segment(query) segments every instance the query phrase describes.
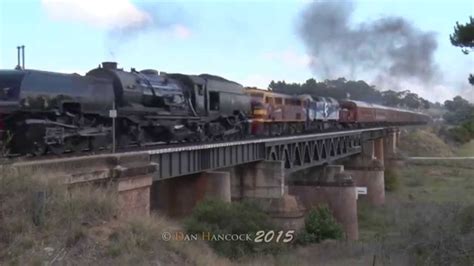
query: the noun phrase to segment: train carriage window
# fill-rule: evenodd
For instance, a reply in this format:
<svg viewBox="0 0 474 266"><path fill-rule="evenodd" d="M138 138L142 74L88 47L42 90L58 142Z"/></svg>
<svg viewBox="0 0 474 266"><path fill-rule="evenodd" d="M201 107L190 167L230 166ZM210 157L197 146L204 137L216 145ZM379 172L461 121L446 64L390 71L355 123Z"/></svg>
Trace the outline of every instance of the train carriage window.
<svg viewBox="0 0 474 266"><path fill-rule="evenodd" d="M269 104L273 102L272 99L272 97L266 97L265 99L265 103Z"/></svg>
<svg viewBox="0 0 474 266"><path fill-rule="evenodd" d="M220 101L219 92L212 91L210 92L209 93L210 102L209 109L212 111L218 111L220 108Z"/></svg>
<svg viewBox="0 0 474 266"><path fill-rule="evenodd" d="M281 105L283 101L282 98L275 98L275 104L280 105Z"/></svg>

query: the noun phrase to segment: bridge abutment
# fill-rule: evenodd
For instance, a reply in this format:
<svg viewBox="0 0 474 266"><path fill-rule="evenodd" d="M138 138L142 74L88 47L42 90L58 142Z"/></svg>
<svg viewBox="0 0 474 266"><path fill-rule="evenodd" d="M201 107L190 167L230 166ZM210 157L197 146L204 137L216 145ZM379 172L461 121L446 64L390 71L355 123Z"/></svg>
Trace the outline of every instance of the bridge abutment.
<svg viewBox="0 0 474 266"><path fill-rule="evenodd" d="M46 180L61 180L60 182L67 186L74 187L85 183L100 184L109 184L117 193L119 209L119 215L124 216L149 215L150 211L150 189L152 182L154 173L157 171L158 165L150 161L148 154L144 153L137 153L126 155L99 155L86 157L68 158L31 162L24 162L16 163L10 166L21 174L29 176L32 178Z"/></svg>
<svg viewBox="0 0 474 266"><path fill-rule="evenodd" d="M139 176L130 176L132 177L121 178L116 181L116 185L118 194L118 200L120 212L120 216L138 216L143 215L147 216L150 212L150 189L152 182L152 175L141 175Z"/></svg>

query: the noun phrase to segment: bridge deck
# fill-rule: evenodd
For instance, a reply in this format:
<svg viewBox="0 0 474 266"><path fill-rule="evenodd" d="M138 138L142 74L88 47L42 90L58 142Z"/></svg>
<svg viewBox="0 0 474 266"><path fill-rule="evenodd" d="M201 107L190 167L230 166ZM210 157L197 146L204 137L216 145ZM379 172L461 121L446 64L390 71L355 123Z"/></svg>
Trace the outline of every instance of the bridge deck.
<svg viewBox="0 0 474 266"><path fill-rule="evenodd" d="M197 144L173 147L146 149L139 151L133 151L117 153L113 156L126 156L142 154L148 154L150 161L159 164L158 171L154 178L156 180L186 175L216 169L225 168L247 163L264 160L280 160L285 162L285 168L290 172L322 164L359 153L361 149L361 142L382 137L394 129L390 128L379 127L379 128L362 129L320 133L244 140L207 144ZM108 157L112 154L101 154L97 155L83 155L65 158L46 160L39 160L15 163L16 166L46 164L56 164L67 163L79 159L103 159Z"/></svg>

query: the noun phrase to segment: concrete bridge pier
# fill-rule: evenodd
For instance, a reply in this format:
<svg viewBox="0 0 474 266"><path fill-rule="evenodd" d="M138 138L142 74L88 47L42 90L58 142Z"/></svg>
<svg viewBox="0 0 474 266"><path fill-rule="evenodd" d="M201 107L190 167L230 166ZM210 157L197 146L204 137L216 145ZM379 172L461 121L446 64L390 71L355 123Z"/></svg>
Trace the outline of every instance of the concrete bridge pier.
<svg viewBox="0 0 474 266"><path fill-rule="evenodd" d="M206 172L185 176L178 178L172 178L153 182L151 200L153 209L160 211L170 217L180 218L190 214L198 202L207 198L218 199L227 202L231 202L230 191L230 173L219 171L210 171Z"/></svg>
<svg viewBox="0 0 474 266"><path fill-rule="evenodd" d="M398 146L398 143L400 143L401 135L401 131L402 130L398 129L396 131L396 142Z"/></svg>
<svg viewBox="0 0 474 266"><path fill-rule="evenodd" d="M383 164L384 162L384 154L385 156L384 147L384 138L378 138L374 140L374 157L378 160Z"/></svg>
<svg viewBox="0 0 474 266"><path fill-rule="evenodd" d="M399 143L400 131L398 130L393 130L395 131L389 133L388 135L384 137L384 149L385 165L388 167L402 167L404 166L404 162L397 152L397 144Z"/></svg>
<svg viewBox="0 0 474 266"><path fill-rule="evenodd" d="M356 187L367 187L367 195L360 195L361 200L367 200L371 204L375 206L379 206L385 204L385 191L384 172L384 168L383 161L377 159L373 159L369 161L357 159L359 155L353 160L346 163L346 171L352 178Z"/></svg>
<svg viewBox="0 0 474 266"><path fill-rule="evenodd" d="M304 225L304 208L298 200L293 196L288 194L288 187L285 182L285 176L284 163L280 161L262 161L235 167L232 170L232 177L231 181L232 187L232 200L252 200L257 204L266 212L270 215L275 223L283 228L297 230L301 229Z"/></svg>
<svg viewBox="0 0 474 266"><path fill-rule="evenodd" d="M357 215L357 198L356 189L350 175L344 169L344 165L329 165L324 168L319 173L314 173L310 180L305 181L304 184L298 183L289 185L289 190L290 194L297 196L308 210L321 205L326 205L331 211L337 222L342 225L347 240L357 240L359 237Z"/></svg>
<svg viewBox="0 0 474 266"><path fill-rule="evenodd" d="M363 142L361 145L361 152L362 158L367 158L370 160L374 158L375 150L375 144L373 140L368 140L370 141Z"/></svg>
<svg viewBox="0 0 474 266"><path fill-rule="evenodd" d="M395 156L397 152L397 132L396 131L388 133L388 135L384 137L384 152L385 158L390 158Z"/></svg>

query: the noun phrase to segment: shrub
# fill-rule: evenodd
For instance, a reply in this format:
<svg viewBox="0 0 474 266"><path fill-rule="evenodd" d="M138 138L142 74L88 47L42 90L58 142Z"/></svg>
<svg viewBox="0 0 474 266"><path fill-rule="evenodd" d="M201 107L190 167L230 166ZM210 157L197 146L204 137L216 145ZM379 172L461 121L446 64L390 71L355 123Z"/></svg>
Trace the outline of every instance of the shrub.
<svg viewBox="0 0 474 266"><path fill-rule="evenodd" d="M385 190L388 191L396 191L399 187L400 186L399 179L400 175L398 170L395 168L391 167L385 169L384 177L385 179Z"/></svg>
<svg viewBox="0 0 474 266"><path fill-rule="evenodd" d="M184 226L187 232L200 234L204 232L212 234L250 234L254 238L256 233L260 230L268 231L276 229L270 220L270 217L261 210L255 204L248 202L227 203L215 200L205 200L195 207L190 217L185 221ZM219 254L231 258L238 258L248 254L260 252L268 253L276 251L278 245L271 243L256 243L252 241L210 241L210 246Z"/></svg>
<svg viewBox="0 0 474 266"><path fill-rule="evenodd" d="M468 129L465 129L467 128L460 126L462 127L457 127L450 129L449 130L449 136L455 141L460 143L464 143L468 142L471 138L471 134Z"/></svg>
<svg viewBox="0 0 474 266"><path fill-rule="evenodd" d="M317 243L322 241L326 239L340 239L343 237L343 233L342 226L336 222L330 211L327 206L319 206L321 207L314 208L310 210L305 219L305 227L303 232L301 232L298 238L298 242L302 244L313 243Z"/></svg>
<svg viewBox="0 0 474 266"><path fill-rule="evenodd" d="M456 204L432 205L423 206L416 214L412 216L412 221L407 224L405 230L401 230L407 244L405 247L411 261L410 265L473 265L474 261L474 231L472 230L474 213L474 209L472 205L464 208Z"/></svg>

